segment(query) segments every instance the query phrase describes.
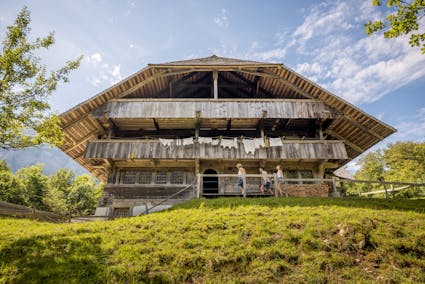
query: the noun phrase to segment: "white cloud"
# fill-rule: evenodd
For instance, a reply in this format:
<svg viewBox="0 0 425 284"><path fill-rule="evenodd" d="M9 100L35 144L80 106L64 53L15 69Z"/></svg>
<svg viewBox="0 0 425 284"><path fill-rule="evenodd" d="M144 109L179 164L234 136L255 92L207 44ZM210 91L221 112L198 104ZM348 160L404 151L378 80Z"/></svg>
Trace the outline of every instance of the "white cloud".
<svg viewBox="0 0 425 284"><path fill-rule="evenodd" d="M219 15L214 18L214 23L218 26L222 28L227 28L230 24L227 10L223 8L220 13Z"/></svg>
<svg viewBox="0 0 425 284"><path fill-rule="evenodd" d="M293 40L287 40L286 48L293 48L302 61L294 68L300 73L322 85L326 85L331 91L355 104L369 103L378 100L387 94L417 79L425 76L425 62L418 48L412 48L408 42L408 35L395 39L386 39L381 35L367 37L364 33L363 23L370 19L375 19L383 16L374 8L370 7L370 1L366 0L360 5L355 5L356 1L352 0L347 2L331 2L314 6L310 9L305 17L304 22L288 36ZM360 37L355 33L347 33L347 29L355 28L364 36Z"/></svg>
<svg viewBox="0 0 425 284"><path fill-rule="evenodd" d="M100 53L93 53L92 55L86 56L84 58L84 62L88 64L96 65L102 62L102 57Z"/></svg>
<svg viewBox="0 0 425 284"><path fill-rule="evenodd" d="M281 48L279 47L274 49L261 52L254 52L252 55L253 58L264 61L269 61L267 62L274 61L278 61L284 57L286 53L286 48Z"/></svg>
<svg viewBox="0 0 425 284"><path fill-rule="evenodd" d="M101 64L103 61L102 55L97 52L85 57L83 62L86 63L87 72L92 75L87 76L87 81L92 85L96 87L103 85L108 85L116 83L122 79L120 68L120 64L116 64L112 65L105 63Z"/></svg>

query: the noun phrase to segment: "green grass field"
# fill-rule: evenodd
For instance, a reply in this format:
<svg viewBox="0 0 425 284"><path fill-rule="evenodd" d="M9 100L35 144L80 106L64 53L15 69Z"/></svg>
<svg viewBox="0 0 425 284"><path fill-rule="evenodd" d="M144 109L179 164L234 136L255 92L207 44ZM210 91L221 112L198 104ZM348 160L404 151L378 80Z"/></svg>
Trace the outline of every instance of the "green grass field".
<svg viewBox="0 0 425 284"><path fill-rule="evenodd" d="M26 220L0 219L0 283L179 283L183 282L206 283L255 283L288 282L321 283L330 282L425 283L425 200L332 199L308 198L266 198L258 199L224 198L211 200L193 200L167 211L134 218L78 224L51 224Z"/></svg>

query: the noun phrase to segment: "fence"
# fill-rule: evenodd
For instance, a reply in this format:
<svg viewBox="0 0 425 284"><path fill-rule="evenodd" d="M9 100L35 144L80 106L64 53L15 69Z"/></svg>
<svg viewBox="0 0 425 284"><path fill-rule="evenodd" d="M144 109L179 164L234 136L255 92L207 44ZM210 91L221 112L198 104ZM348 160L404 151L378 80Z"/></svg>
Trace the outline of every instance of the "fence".
<svg viewBox="0 0 425 284"><path fill-rule="evenodd" d="M39 210L34 209L23 206L10 203L6 202L0 201L0 216L17 217L33 219L43 221L56 223L65 222L68 218L67 216Z"/></svg>
<svg viewBox="0 0 425 284"><path fill-rule="evenodd" d="M237 174L197 174L196 197L216 195L242 195L243 197L247 197L247 195L257 195L261 192L259 189L262 177L262 174L247 174L243 176L243 185L241 193L237 188L236 182L239 178ZM305 184L318 183L327 183L332 184L332 191L336 193L335 179L313 178L294 179L284 178L285 183ZM277 179L275 174L269 174L268 177L271 182L275 197L277 195ZM215 193L212 189L221 189L219 192Z"/></svg>
<svg viewBox="0 0 425 284"><path fill-rule="evenodd" d="M341 178L337 178L335 184L340 184L340 190L344 196L345 194L345 188L344 183L358 183L373 184L377 184L381 185L383 189L374 191L364 192L359 193L359 196L371 195L384 193L387 200L390 194L394 197L396 192L413 188L421 187L425 187L425 183L418 183L391 181L385 181L384 179L376 180L354 180Z"/></svg>

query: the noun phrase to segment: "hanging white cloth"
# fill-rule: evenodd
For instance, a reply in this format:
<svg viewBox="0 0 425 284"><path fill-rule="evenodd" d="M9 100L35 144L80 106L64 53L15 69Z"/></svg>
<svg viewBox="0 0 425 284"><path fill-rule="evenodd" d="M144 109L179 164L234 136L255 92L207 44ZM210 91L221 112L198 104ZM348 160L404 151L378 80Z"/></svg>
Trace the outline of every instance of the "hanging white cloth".
<svg viewBox="0 0 425 284"><path fill-rule="evenodd" d="M182 145L184 146L193 144L193 137L188 137L190 138L183 138L182 141Z"/></svg>
<svg viewBox="0 0 425 284"><path fill-rule="evenodd" d="M233 139L222 139L221 142L221 146L224 148L237 148L237 139L235 138Z"/></svg>
<svg viewBox="0 0 425 284"><path fill-rule="evenodd" d="M159 140L162 146L166 147L167 149L174 141L174 139L167 139L159 138Z"/></svg>
<svg viewBox="0 0 425 284"><path fill-rule="evenodd" d="M269 138L270 147L279 146L283 146L282 139L279 137L275 138Z"/></svg>
<svg viewBox="0 0 425 284"><path fill-rule="evenodd" d="M203 144L211 144L213 141L214 140L210 137L198 137L198 143Z"/></svg>
<svg viewBox="0 0 425 284"><path fill-rule="evenodd" d="M260 149L261 147L265 147L265 145L264 138L254 138L253 142L254 140L255 149Z"/></svg>
<svg viewBox="0 0 425 284"><path fill-rule="evenodd" d="M255 149L256 149L255 145L255 141L253 140L248 139L244 139L243 141L244 149L246 153L247 154L251 153L255 153Z"/></svg>
<svg viewBox="0 0 425 284"><path fill-rule="evenodd" d="M220 139L212 139L211 145L212 144L214 146L216 146L220 144Z"/></svg>

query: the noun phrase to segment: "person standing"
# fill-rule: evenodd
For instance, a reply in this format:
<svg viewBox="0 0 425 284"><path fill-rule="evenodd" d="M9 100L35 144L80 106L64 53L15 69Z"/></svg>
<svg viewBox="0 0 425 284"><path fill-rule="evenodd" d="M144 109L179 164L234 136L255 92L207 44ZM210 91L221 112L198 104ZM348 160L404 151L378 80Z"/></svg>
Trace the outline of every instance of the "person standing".
<svg viewBox="0 0 425 284"><path fill-rule="evenodd" d="M246 172L241 163L237 163L236 166L238 169L238 180L237 184L238 188L241 192L241 194L243 194L244 186L244 180L246 173Z"/></svg>
<svg viewBox="0 0 425 284"><path fill-rule="evenodd" d="M265 191L266 191L271 194L273 194L272 190L271 189L271 184L270 180L268 176L268 173L263 169L265 168L260 167L259 169L261 176L261 183L260 190L263 195Z"/></svg>
<svg viewBox="0 0 425 284"><path fill-rule="evenodd" d="M286 192L285 193L283 188L284 178L284 173L281 167L281 165L277 165L276 167L277 173L276 171L277 183L278 196L279 196L279 193L282 197L284 193L287 198L288 196L288 194Z"/></svg>

